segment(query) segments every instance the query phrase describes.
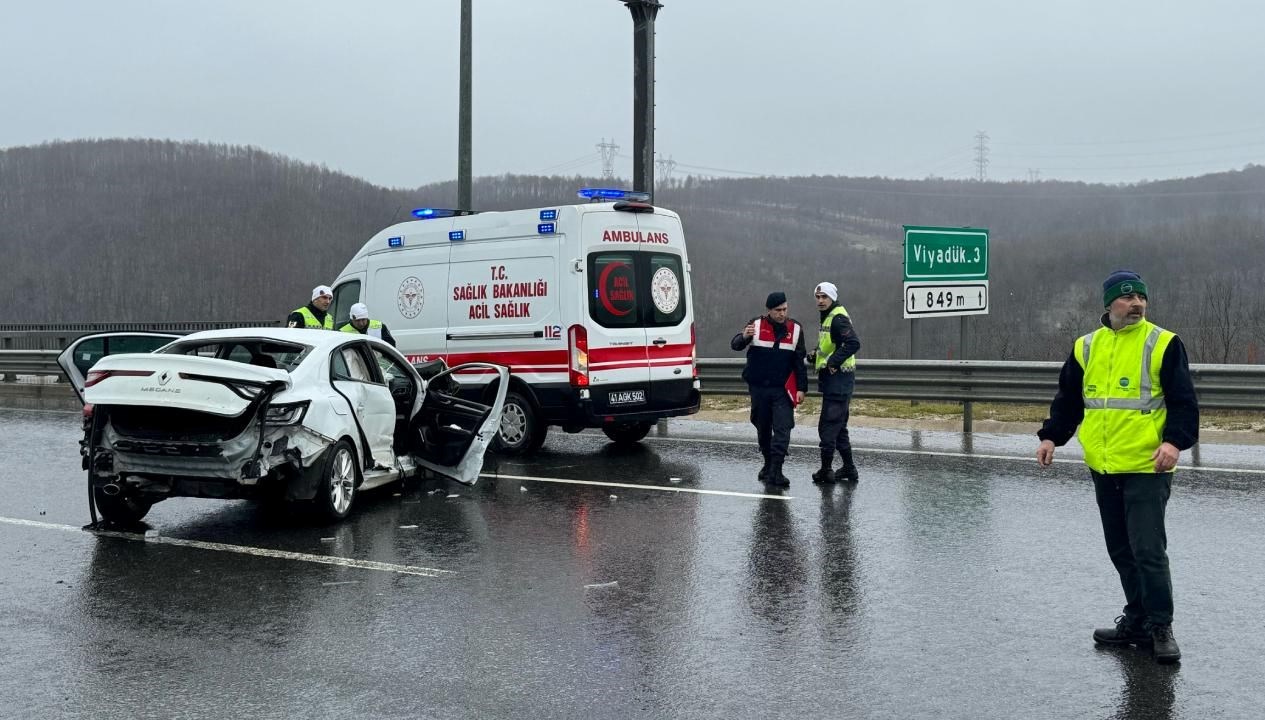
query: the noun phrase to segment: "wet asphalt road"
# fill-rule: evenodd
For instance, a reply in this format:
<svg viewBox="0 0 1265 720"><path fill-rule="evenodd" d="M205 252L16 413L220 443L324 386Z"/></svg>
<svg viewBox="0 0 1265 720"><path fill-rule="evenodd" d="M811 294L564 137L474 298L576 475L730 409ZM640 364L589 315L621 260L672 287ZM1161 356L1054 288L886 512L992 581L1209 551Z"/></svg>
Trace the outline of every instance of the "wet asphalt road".
<svg viewBox="0 0 1265 720"><path fill-rule="evenodd" d="M382 717L685 718L847 717L862 718L1257 718L1264 712L1261 578L1265 576L1265 477L1251 448L1203 448L1202 461L1226 469L1181 471L1170 504L1169 534L1183 665L1160 667L1143 651L1095 649L1089 633L1112 619L1124 601L1104 549L1087 474L1073 461L1039 473L1030 438L976 436L967 455L958 435L857 430L862 482L822 491L808 482L816 451L797 445L787 469L794 485L781 497L762 497L748 428L675 423L671 435L629 452L615 451L601 436L552 434L544 453L529 462L489 459L477 488L410 483L359 497L353 517L341 525L317 527L243 503L174 499L151 510L149 539L96 536L77 529L88 520L76 415L0 410L0 541L7 552L0 568L0 716L16 718ZM547 479L650 485L653 489L558 483Z"/></svg>

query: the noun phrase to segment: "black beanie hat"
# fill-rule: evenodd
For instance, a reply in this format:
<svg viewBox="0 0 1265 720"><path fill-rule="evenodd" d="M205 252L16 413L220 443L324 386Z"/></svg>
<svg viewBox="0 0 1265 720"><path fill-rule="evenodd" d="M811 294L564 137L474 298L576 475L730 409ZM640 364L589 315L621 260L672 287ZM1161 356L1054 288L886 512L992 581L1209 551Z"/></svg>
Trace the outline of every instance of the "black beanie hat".
<svg viewBox="0 0 1265 720"><path fill-rule="evenodd" d="M766 309L772 309L777 307L788 301L785 293L780 291L776 291L768 294L766 301Z"/></svg>
<svg viewBox="0 0 1265 720"><path fill-rule="evenodd" d="M1130 293L1136 293L1147 298L1147 288L1145 283L1136 272L1124 269L1113 271L1103 283L1103 301L1104 307L1110 306L1115 299Z"/></svg>

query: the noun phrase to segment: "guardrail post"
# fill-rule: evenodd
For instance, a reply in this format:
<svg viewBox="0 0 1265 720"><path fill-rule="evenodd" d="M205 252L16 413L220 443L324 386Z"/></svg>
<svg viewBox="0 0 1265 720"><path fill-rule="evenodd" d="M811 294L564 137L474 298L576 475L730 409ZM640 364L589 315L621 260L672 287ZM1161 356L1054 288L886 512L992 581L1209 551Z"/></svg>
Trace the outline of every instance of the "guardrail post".
<svg viewBox="0 0 1265 720"><path fill-rule="evenodd" d="M0 382L16 382L16 374L0 373ZM8 349L13 349L13 337L5 337L3 340L3 349L10 350Z"/></svg>

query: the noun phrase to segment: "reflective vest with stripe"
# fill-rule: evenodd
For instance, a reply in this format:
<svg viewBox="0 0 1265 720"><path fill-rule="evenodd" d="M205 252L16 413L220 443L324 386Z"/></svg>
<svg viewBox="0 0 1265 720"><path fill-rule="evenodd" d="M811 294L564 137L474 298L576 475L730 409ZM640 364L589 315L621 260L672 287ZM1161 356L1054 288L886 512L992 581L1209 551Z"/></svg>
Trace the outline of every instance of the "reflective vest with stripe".
<svg viewBox="0 0 1265 720"><path fill-rule="evenodd" d="M1072 352L1084 372L1083 387L1084 417L1078 432L1086 463L1091 469L1100 473L1154 473L1153 453L1161 443L1166 420L1166 408L1163 389L1160 384L1160 371L1164 352L1176 334L1144 320L1117 331L1103 327L1079 339Z"/></svg>
<svg viewBox="0 0 1265 720"><path fill-rule="evenodd" d="M307 306L303 306L294 311L303 316L304 320L304 328L334 330L333 319L331 313L326 313L323 323L317 319Z"/></svg>
<svg viewBox="0 0 1265 720"><path fill-rule="evenodd" d="M841 315L847 317L848 313L843 306L837 305L822 320L818 338L818 348L814 365L815 369L819 371L826 367L830 356L834 353L836 347L832 339L830 331L834 317ZM846 359L842 364L840 369L844 371L854 371L856 363L854 355Z"/></svg>
<svg viewBox="0 0 1265 720"><path fill-rule="evenodd" d="M755 333L750 344L758 347L795 352L802 331L799 323L787 320L787 333L779 343L775 335L774 325L761 317L753 321Z"/></svg>
<svg viewBox="0 0 1265 720"><path fill-rule="evenodd" d="M382 338L382 332L383 322L375 320L370 320L367 328L365 334L378 338ZM355 333L361 333L351 322L349 322L340 329L344 332Z"/></svg>

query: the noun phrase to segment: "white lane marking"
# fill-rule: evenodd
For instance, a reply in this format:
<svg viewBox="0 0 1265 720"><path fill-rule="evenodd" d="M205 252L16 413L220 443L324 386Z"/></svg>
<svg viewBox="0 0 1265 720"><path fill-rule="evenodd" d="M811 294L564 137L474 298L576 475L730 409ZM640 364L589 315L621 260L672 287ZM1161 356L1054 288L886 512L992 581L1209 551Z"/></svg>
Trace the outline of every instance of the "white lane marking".
<svg viewBox="0 0 1265 720"><path fill-rule="evenodd" d="M448 570L331 556L325 556L271 549L176 538L159 535L151 537L136 533L97 530L88 532L98 536L216 551L344 567L427 577L456 574ZM83 532L81 527L4 517L0 517L0 523L13 525L74 532Z"/></svg>
<svg viewBox="0 0 1265 720"><path fill-rule="evenodd" d="M785 500L794 500L792 496L688 488L608 482L558 478L539 477L490 473L481 473L480 477L492 479L500 479L607 487L696 494L751 498Z"/></svg>
<svg viewBox="0 0 1265 720"><path fill-rule="evenodd" d="M995 455L989 454L926 450L917 450L878 448L865 448L853 446L853 451L866 453L915 455L939 457L952 457L970 459L989 459L1037 463L1034 456ZM646 437L643 441L651 441L733 445L754 447L754 441L739 441L718 439L696 438ZM1206 466L1178 465L1177 470L1238 474L1265 474L1265 469L1233 468ZM1054 463L1067 464L1084 465L1083 460L1078 458L1055 459ZM818 449L818 445L792 444L788 447L803 449Z"/></svg>

